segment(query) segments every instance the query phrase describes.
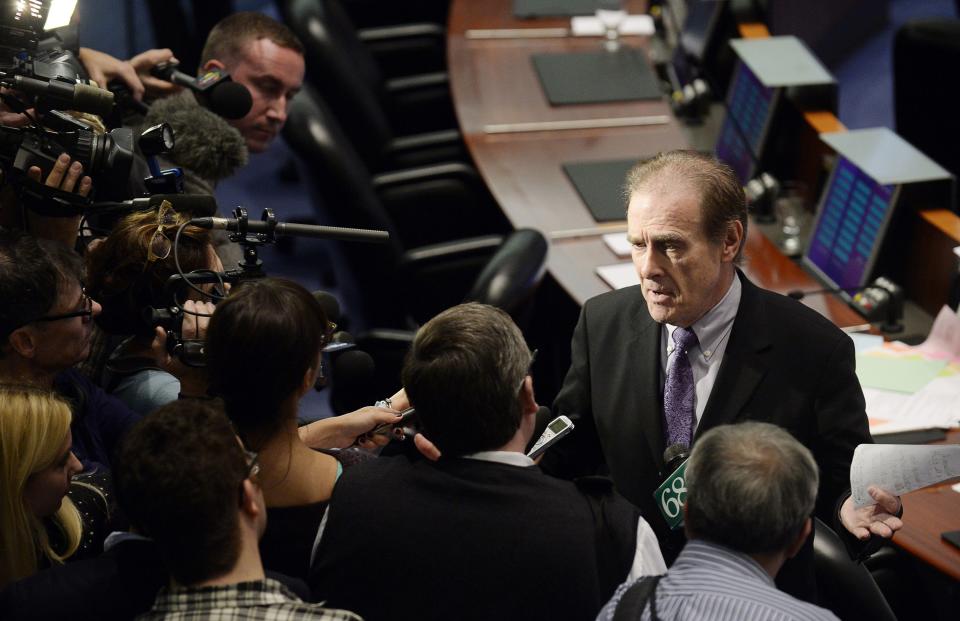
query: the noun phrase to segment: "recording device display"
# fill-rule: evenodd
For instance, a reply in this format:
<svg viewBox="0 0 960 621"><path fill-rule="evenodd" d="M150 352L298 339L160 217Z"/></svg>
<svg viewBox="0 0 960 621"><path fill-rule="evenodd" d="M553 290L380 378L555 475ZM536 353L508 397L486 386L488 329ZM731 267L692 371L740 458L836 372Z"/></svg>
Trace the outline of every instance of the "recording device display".
<svg viewBox="0 0 960 621"><path fill-rule="evenodd" d="M557 417L547 425L546 429L528 453L527 456L534 459L541 455L546 450L571 432L575 426L568 417L562 415Z"/></svg>
<svg viewBox="0 0 960 621"><path fill-rule="evenodd" d="M848 302L852 300L851 294L843 289L854 291L866 285L878 256L882 240L893 210L896 192L895 187L878 183L849 160L840 156L821 199L810 243L802 262L830 286L841 289L840 293Z"/></svg>
<svg viewBox="0 0 960 621"><path fill-rule="evenodd" d="M779 90L765 87L742 59L738 64L728 92L726 108L727 112L715 150L716 156L733 168L741 182L745 184L756 175L758 163L762 156L764 142L770 126L778 95Z"/></svg>

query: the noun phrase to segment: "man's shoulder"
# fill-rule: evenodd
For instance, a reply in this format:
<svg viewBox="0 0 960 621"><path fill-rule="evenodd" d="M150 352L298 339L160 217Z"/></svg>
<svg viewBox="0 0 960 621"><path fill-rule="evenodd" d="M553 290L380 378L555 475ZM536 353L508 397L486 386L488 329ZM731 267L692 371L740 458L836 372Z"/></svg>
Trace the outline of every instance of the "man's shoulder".
<svg viewBox="0 0 960 621"><path fill-rule="evenodd" d="M817 311L790 297L751 285L752 295L743 297L740 304L762 304L764 321L773 336L785 336L795 341L814 339L819 343L827 342L831 343L849 338L839 327ZM743 312L737 312L739 317Z"/></svg>
<svg viewBox="0 0 960 621"><path fill-rule="evenodd" d="M635 310L639 307L646 308L640 284L600 294L587 300L583 306L584 312L595 314L620 313L628 313Z"/></svg>

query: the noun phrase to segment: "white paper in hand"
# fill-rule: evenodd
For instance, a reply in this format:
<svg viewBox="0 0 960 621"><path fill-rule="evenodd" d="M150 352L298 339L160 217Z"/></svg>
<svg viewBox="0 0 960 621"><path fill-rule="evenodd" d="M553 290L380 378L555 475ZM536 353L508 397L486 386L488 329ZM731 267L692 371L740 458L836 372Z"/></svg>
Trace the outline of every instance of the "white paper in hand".
<svg viewBox="0 0 960 621"><path fill-rule="evenodd" d="M852 497L857 508L875 503L866 490L869 486L874 485L894 495L899 495L960 476L960 445L899 445L863 444L856 448L851 465L850 477Z"/></svg>

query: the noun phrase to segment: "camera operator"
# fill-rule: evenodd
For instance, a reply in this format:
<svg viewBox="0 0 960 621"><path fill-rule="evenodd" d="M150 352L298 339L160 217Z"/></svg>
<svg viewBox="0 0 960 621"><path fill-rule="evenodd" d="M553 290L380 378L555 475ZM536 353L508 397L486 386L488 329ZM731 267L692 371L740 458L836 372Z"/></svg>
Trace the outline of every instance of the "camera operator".
<svg viewBox="0 0 960 621"><path fill-rule="evenodd" d="M101 302L103 310L98 319L99 326L112 335L126 337L109 358L103 383L106 389L140 414L146 414L176 399L179 394L202 395L206 393L206 376L202 369L187 366L167 350L167 330L148 321L143 314L154 308L182 307L180 337L183 341L201 341L205 338L206 326L215 307L209 299L186 287L188 294L166 291L169 278L178 273L172 247L175 231L191 217L178 212L167 201L156 210L134 212L121 219L105 239L93 242L88 249L86 259L89 293ZM187 225L181 233L177 249L177 257L184 272L203 271L223 272L223 267L213 249L209 230ZM187 300L174 299L175 294L186 295Z"/></svg>

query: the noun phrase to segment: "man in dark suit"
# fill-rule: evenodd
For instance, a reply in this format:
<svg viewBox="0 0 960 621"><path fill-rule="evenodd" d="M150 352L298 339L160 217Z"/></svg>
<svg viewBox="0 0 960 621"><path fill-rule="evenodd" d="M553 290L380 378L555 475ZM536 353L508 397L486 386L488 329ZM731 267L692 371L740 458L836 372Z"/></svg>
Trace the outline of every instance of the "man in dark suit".
<svg viewBox="0 0 960 621"><path fill-rule="evenodd" d="M742 420L768 421L785 428L812 451L822 472L816 513L829 524L838 524L858 538L889 537L899 526L900 500L877 490L877 505L856 510L846 493L853 450L858 444L871 442L862 392L856 377L852 340L823 317L795 301L757 288L738 270L747 224L744 192L731 169L711 157L686 150L663 153L635 167L628 177L628 235L641 285L598 296L585 304L572 340L572 364L553 411L568 416L578 425L569 438L544 455L543 466L547 472L568 477L591 473L606 464L621 494L639 506L657 533L666 558L673 560L683 543L682 536L670 530L654 502L653 493L667 476L663 450L672 445L689 447L698 435L717 425ZM780 573L780 584L795 595L814 600L811 540L799 556Z"/></svg>
<svg viewBox="0 0 960 621"><path fill-rule="evenodd" d="M504 311L481 304L465 304L446 310L419 329L404 366L404 385L425 431L443 455L435 462L396 457L373 460L345 470L334 491L322 530L309 582L315 596L333 606L349 607L368 619L592 619L624 576L654 575L666 571L655 537L637 509L615 494L609 481L595 477L575 484L544 475L523 451L533 435L537 406L528 372L532 357L519 329Z"/></svg>

